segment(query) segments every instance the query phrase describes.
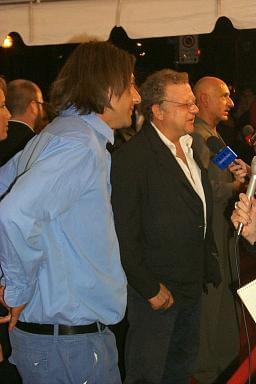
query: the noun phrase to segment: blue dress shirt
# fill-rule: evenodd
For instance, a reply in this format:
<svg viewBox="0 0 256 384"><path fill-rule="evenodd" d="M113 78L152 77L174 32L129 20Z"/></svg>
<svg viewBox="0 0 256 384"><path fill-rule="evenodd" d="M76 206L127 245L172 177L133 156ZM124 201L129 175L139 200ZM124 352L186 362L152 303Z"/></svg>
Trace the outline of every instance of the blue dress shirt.
<svg viewBox="0 0 256 384"><path fill-rule="evenodd" d="M20 320L27 322L74 325L87 324L97 321L107 324L114 324L122 319L126 305L126 278L121 265L118 242L115 231L110 196L111 192L110 179L110 155L106 149L107 141L113 142L113 131L96 114L80 115L72 107L65 111L37 136L30 141L25 148L0 169L0 193L5 195L0 204L0 261L6 285L5 300L10 307L27 304L20 316Z"/></svg>

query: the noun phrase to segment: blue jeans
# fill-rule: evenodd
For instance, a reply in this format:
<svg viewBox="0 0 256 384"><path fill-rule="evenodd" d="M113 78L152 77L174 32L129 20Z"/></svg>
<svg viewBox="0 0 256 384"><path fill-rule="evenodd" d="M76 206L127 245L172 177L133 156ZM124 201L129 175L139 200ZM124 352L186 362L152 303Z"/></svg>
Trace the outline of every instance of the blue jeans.
<svg viewBox="0 0 256 384"><path fill-rule="evenodd" d="M12 347L12 354L9 361L16 365L19 372L23 380L23 384L121 384L120 374L118 368L118 358L114 334L107 328L100 332L75 335L70 336L46 335L31 334L15 328L10 334L10 338Z"/></svg>

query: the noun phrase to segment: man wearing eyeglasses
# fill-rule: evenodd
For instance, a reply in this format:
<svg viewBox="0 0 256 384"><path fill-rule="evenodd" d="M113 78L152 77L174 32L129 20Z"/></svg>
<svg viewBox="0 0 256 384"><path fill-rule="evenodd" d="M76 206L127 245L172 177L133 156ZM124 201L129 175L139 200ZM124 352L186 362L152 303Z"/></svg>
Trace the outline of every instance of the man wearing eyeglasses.
<svg viewBox="0 0 256 384"><path fill-rule="evenodd" d="M235 267L235 261L231 237L233 232L230 223L229 216L226 212L230 202L236 195L242 185L241 178L234 173L234 177L229 169L221 170L209 160L213 154L206 144L208 138L212 136L216 137L226 146L217 130L218 123L228 121L230 111L234 106L227 84L219 78L207 76L200 79L195 85L194 90L199 108L199 112L195 120L195 133L194 144L200 154L200 158L208 172L209 179L213 189L213 232L217 247L222 278L222 282L217 290L209 287L207 294L203 295L202 308L200 345L198 366L196 377L199 382L205 384L213 383L238 355L240 342L239 331L239 314L238 303L234 292L236 276ZM240 167L244 167L245 163L239 160ZM221 382L226 382L224 377Z"/></svg>
<svg viewBox="0 0 256 384"><path fill-rule="evenodd" d="M44 103L42 93L39 87L34 83L28 80L22 79L17 79L8 83L7 89L6 104L11 114L11 118L8 124L8 138L0 143L0 165L2 165L18 152L24 148L27 143L35 134L42 121L44 113L43 106Z"/></svg>
<svg viewBox="0 0 256 384"><path fill-rule="evenodd" d="M198 110L186 73L180 73L167 69L152 74L141 87L142 109L146 122L138 135L114 153L112 161L112 199L116 228L119 240L122 262L128 278L128 316L129 326L126 347L126 374L125 384L146 383L157 384L188 383L193 373L199 345L199 325L202 289L204 283L211 282L217 285L220 281L218 265L216 259L212 254L211 217L212 202L210 185L196 153L193 152L191 134L194 130L194 120Z"/></svg>

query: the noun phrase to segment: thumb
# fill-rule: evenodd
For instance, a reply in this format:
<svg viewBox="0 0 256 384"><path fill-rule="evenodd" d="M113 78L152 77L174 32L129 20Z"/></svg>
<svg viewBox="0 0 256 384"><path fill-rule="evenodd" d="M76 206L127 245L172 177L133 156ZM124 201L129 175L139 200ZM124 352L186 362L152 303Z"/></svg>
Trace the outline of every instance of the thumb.
<svg viewBox="0 0 256 384"><path fill-rule="evenodd" d="M19 305L21 306L11 308L11 316L8 329L10 331L14 328L19 318L20 314L24 308L26 306L24 305Z"/></svg>

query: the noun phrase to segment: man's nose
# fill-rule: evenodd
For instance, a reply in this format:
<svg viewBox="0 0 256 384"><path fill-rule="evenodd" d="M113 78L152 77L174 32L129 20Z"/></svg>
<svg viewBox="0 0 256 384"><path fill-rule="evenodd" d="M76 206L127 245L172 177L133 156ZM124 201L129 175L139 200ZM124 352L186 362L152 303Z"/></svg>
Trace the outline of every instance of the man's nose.
<svg viewBox="0 0 256 384"><path fill-rule="evenodd" d="M230 108L233 108L234 107L234 103L232 99L229 97L228 100L228 104Z"/></svg>
<svg viewBox="0 0 256 384"><path fill-rule="evenodd" d="M141 97L137 89L135 88L137 87L133 87L133 103L135 104L139 104L141 101Z"/></svg>

